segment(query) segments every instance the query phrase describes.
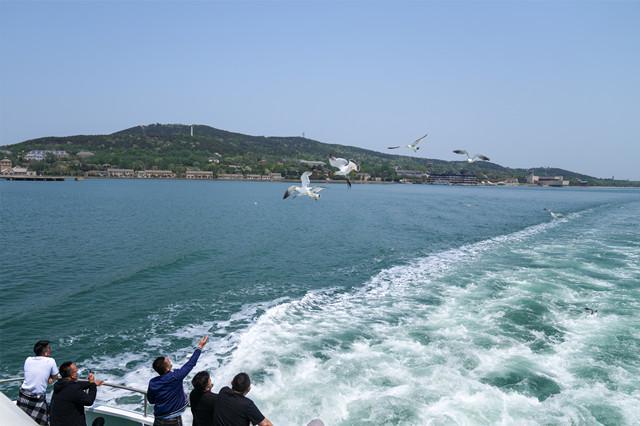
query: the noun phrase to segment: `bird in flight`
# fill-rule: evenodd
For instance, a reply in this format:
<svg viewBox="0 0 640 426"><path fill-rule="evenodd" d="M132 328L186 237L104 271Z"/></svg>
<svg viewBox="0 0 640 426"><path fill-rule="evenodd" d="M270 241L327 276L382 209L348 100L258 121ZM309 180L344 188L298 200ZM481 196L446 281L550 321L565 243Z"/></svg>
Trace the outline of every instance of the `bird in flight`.
<svg viewBox="0 0 640 426"><path fill-rule="evenodd" d="M325 188L319 187L310 187L310 177L313 172L307 171L302 174L301 179L301 186L297 186L293 185L288 187L288 188L284 194L283 199L286 199L290 197L295 198L299 196L307 196L317 201L320 197L319 192Z"/></svg>
<svg viewBox="0 0 640 426"><path fill-rule="evenodd" d="M337 158L333 156L329 156L329 162L331 166L339 170L333 174L346 177L346 180L348 187L351 188L351 182L349 176L353 171L358 172L360 169L359 165L352 160L348 160L343 158Z"/></svg>
<svg viewBox="0 0 640 426"><path fill-rule="evenodd" d="M453 151L455 153L461 155L465 155L467 158L467 162L469 163L473 163L477 161L490 161L489 157L486 156L481 154L475 154L474 156L470 156L468 152L465 150L458 149Z"/></svg>
<svg viewBox="0 0 640 426"><path fill-rule="evenodd" d="M428 136L428 133L423 136L417 139L412 143L407 145L401 146L403 145L387 147L389 148L387 149L397 149L405 147L411 150L415 153L416 152L420 149L420 146L418 146L421 141Z"/></svg>

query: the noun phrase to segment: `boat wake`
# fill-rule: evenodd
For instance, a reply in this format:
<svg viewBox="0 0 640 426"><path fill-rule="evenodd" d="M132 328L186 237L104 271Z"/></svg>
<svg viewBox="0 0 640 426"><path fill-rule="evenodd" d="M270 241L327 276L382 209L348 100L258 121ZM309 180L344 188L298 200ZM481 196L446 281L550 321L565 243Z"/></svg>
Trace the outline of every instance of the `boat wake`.
<svg viewBox="0 0 640 426"><path fill-rule="evenodd" d="M395 424L594 424L605 418L626 421L640 418L634 381L626 364L613 365L594 355L584 356L594 344L606 345L610 335L630 324L615 315L606 319L584 315L580 307L591 290L565 284L553 264L541 255L560 245L576 244L573 240L560 235L563 226L584 215L584 211L515 232L438 253L381 271L358 289L346 291L336 286L310 292L298 300L279 299L267 304L248 305L225 321L207 322L179 330L172 336L191 337L208 333L215 337L196 368L212 371L215 390L225 385L240 371L248 372L255 381L251 396L275 424L300 425L320 417L329 425L382 423ZM118 379L144 388L152 373L146 364ZM192 349L186 348L175 356L186 357ZM607 380L593 380L593 374L605 375ZM580 245L570 250L587 250Z"/></svg>

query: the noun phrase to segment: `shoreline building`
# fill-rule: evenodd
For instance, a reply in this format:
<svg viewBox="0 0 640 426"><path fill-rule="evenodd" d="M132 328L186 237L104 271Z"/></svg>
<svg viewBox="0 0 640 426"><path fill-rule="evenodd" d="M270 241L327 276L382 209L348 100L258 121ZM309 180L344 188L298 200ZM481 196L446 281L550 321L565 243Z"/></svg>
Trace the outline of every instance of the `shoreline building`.
<svg viewBox="0 0 640 426"><path fill-rule="evenodd" d="M529 184L543 186L549 186L556 187L569 186L570 182L562 177L564 176L538 176L532 173L527 176L527 183Z"/></svg>
<svg viewBox="0 0 640 426"><path fill-rule="evenodd" d="M356 173L356 180L358 180L364 182L371 180L371 175L368 173Z"/></svg>
<svg viewBox="0 0 640 426"><path fill-rule="evenodd" d="M66 151L62 150L31 150L24 156L25 160L32 161L44 161L47 155L51 155L58 159L62 158L66 158L70 155Z"/></svg>
<svg viewBox="0 0 640 426"><path fill-rule="evenodd" d="M198 180L209 180L213 179L213 172L211 171L191 170L187 170L185 174L185 178L187 179Z"/></svg>
<svg viewBox="0 0 640 426"><path fill-rule="evenodd" d="M218 179L223 180L242 180L244 179L244 175L240 173L220 173L222 174L218 174Z"/></svg>
<svg viewBox="0 0 640 426"><path fill-rule="evenodd" d="M248 174L243 178L246 180L260 181L265 180L269 180L269 178L267 175L253 174Z"/></svg>
<svg viewBox="0 0 640 426"><path fill-rule="evenodd" d="M137 172L137 178L175 178L177 174L170 170L145 170Z"/></svg>
<svg viewBox="0 0 640 426"><path fill-rule="evenodd" d="M12 176L36 176L36 172L29 170L25 167L16 166L10 169L9 168L7 175Z"/></svg>
<svg viewBox="0 0 640 426"><path fill-rule="evenodd" d="M430 175L427 179L427 183L431 184L452 185L478 185L479 181L476 175L468 175L452 174L450 175Z"/></svg>
<svg viewBox="0 0 640 426"><path fill-rule="evenodd" d="M428 180L429 174L425 172L417 170L408 170L400 169L396 167L395 172L398 176L402 178L402 181L406 181L411 180L420 181L424 182Z"/></svg>
<svg viewBox="0 0 640 426"><path fill-rule="evenodd" d="M135 177L134 171L135 170L131 169L107 168L107 177L122 178L131 178Z"/></svg>
<svg viewBox="0 0 640 426"><path fill-rule="evenodd" d="M0 174L7 174L11 172L12 164L11 160L7 158L3 158L5 159L0 160Z"/></svg>

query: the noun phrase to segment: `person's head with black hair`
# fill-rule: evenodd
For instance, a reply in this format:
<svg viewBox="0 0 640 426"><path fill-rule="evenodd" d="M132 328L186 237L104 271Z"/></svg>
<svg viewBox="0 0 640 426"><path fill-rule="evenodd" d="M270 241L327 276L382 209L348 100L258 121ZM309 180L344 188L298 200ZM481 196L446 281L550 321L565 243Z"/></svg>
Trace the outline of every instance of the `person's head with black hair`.
<svg viewBox="0 0 640 426"><path fill-rule="evenodd" d="M213 385L209 373L206 371L201 371L196 374L192 380L192 384L195 389L203 393L207 392L211 389Z"/></svg>
<svg viewBox="0 0 640 426"><path fill-rule="evenodd" d="M47 340L39 340L34 346L33 350L36 356L50 356L51 354L51 349L50 342Z"/></svg>
<svg viewBox="0 0 640 426"><path fill-rule="evenodd" d="M249 375L243 372L238 374L233 378L232 383L232 390L237 393L244 395L248 393L251 387L251 381Z"/></svg>
<svg viewBox="0 0 640 426"><path fill-rule="evenodd" d="M172 363L170 359L168 357L164 356L160 356L155 359L152 365L153 369L161 376L171 371L172 367Z"/></svg>
<svg viewBox="0 0 640 426"><path fill-rule="evenodd" d="M78 369L73 361L68 361L61 364L59 368L59 373L62 379L77 380L78 376Z"/></svg>

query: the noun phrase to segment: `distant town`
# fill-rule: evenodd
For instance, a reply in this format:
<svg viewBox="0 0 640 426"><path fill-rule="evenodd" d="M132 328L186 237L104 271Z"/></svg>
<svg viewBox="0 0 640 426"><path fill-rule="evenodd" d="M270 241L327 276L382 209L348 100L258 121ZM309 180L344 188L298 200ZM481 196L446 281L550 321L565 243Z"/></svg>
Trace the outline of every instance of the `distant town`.
<svg viewBox="0 0 640 426"><path fill-rule="evenodd" d="M67 177L75 178L155 179L224 180L268 181L273 182L283 181L287 178L280 173L257 174L243 172L242 166L232 165L227 166L237 171L233 173L217 173L205 170L188 169L181 173L170 170L148 169L139 170L113 167L109 164L104 164L100 169L86 171L79 175ZM454 174L431 174L417 170L408 170L396 168L395 172L398 177L397 183L456 185L522 185L520 184L557 187L570 186L570 181L560 176L538 176L533 173L527 176L526 181L522 182L516 177L495 181L480 178L474 175ZM28 164L35 162L42 162L49 158L58 159L69 159L75 156L80 159L86 159L96 155L89 151L80 151L75 154L71 154L64 150L31 150L24 155L25 165L14 165L10 159L5 157L0 162L0 176L9 180L61 180L66 176L59 176L55 179L49 175L37 174L35 170L30 170ZM313 162L305 160L299 160L303 164L310 164L315 167L313 177L317 180L332 181L330 170L319 168L322 162ZM368 173L356 173L353 181L361 183L381 183L386 181L381 177L372 175ZM211 158L211 162L221 163L219 158ZM287 180L298 180L294 177Z"/></svg>
<svg viewBox="0 0 640 426"><path fill-rule="evenodd" d="M106 135L80 135L61 137L43 137L0 147L0 178L11 180L60 180L68 177L78 180L90 178L131 179L239 180L268 182L298 181L303 171L313 171L312 179L318 181L342 180L327 163L330 156L354 160L360 167L359 173L349 176L353 183L391 183L461 185L533 185L555 187L578 186L640 186L640 182L594 177L563 169L550 167L510 168L491 161L451 161L370 150L352 146L324 143L302 136L255 136L231 132L204 125L164 124L156 123L136 126Z"/></svg>

